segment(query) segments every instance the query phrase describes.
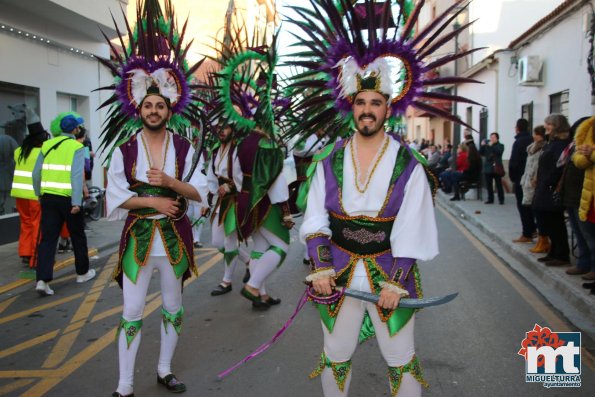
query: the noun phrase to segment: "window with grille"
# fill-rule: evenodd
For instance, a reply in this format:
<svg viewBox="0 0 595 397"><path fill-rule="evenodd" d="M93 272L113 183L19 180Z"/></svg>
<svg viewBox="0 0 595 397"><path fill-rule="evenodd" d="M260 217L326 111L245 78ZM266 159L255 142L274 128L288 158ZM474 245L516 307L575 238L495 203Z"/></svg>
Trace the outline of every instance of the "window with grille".
<svg viewBox="0 0 595 397"><path fill-rule="evenodd" d="M569 90L565 90L555 94L550 95L550 114L556 113L561 114L568 117L569 97Z"/></svg>

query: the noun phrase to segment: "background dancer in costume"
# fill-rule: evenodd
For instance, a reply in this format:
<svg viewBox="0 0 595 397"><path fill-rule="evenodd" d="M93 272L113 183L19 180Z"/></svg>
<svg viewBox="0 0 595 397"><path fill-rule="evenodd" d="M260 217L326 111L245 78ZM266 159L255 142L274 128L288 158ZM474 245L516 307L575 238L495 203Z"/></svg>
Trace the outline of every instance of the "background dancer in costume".
<svg viewBox="0 0 595 397"><path fill-rule="evenodd" d="M245 246L239 244L236 208L237 208L237 197L242 185L242 173L237 156L237 150L231 126L225 122L221 122L216 125L219 145L214 148L208 168L207 175L210 201L215 200L211 226L212 238L212 244L223 253L225 269L222 281L210 294L216 296L226 294L232 290L232 277L238 261L247 265L250 259L250 254Z"/></svg>
<svg viewBox="0 0 595 397"><path fill-rule="evenodd" d="M103 60L118 75L115 94L102 105L114 104L113 117L102 132L104 149L118 141L112 153L108 175L106 201L109 219L126 219L120 244L119 261L114 274L123 291L124 306L117 337L120 370L117 390L111 396L132 396L135 361L141 339L144 309L148 287L154 270L159 269L163 304L161 323L161 345L157 371L157 382L172 392L183 392L187 387L172 374L171 363L181 329L184 310L182 303L182 284L196 269L194 261L192 227L186 214L187 200L201 202L206 196L206 177L201 172L201 157L198 153L195 161L191 140L183 136L201 125L195 95L190 92L192 74L199 64L187 69L182 55L189 49L181 45L183 37L178 37L171 2L166 2L167 15L163 15L156 0L148 0L138 4L136 32L124 59L120 58L122 65Z"/></svg>
<svg viewBox="0 0 595 397"><path fill-rule="evenodd" d="M36 291L42 296L53 295L54 291L50 288L49 283L53 278L53 270L58 239L62 225L66 223L72 242L75 258L75 265L77 276L76 283L84 283L94 278L96 274L95 269L89 269L89 262L87 240L84 230L84 216L81 210L83 196L84 174L84 146L74 139L84 121L78 114L72 112L60 113L53 121L50 129L55 138L44 141L32 174L35 194L40 197L41 213L41 239L38 247Z"/></svg>
<svg viewBox="0 0 595 397"><path fill-rule="evenodd" d="M423 60L449 40L438 37L448 24L448 17L460 3L455 3L424 30L414 35L412 30L424 2L401 2L397 21L393 21L390 1L378 6L373 0L357 5L342 0L339 4L322 0L310 0L311 6L317 10L296 22L306 32L298 44L301 52L288 64L303 65L306 71L294 76L296 88L302 96L296 107L303 109L301 128L313 130L338 123L336 113L353 123L355 134L327 147L317 159L315 171L305 186L309 188L305 215L299 237L306 242L312 263L312 272L307 278L319 295L330 295L336 285L380 295L377 305L347 297L328 305L317 304L322 320L324 347L319 366L311 376L321 375L325 397L347 396L351 379L351 359L359 340L364 340L375 334L383 357L388 365L391 396L420 396L424 380L414 347L414 310L397 307L401 297L421 298L421 285L416 260L431 260L439 253L432 197L436 183L422 156L401 143L399 138L386 132L384 122L403 113L409 105L455 121L454 117L417 99L436 95L423 89L435 83L424 76L424 71L458 58L460 54L446 55L426 65ZM469 100L438 93L442 99L464 101ZM366 18L362 20L355 7L364 7ZM391 25L397 29L395 34L388 32ZM320 40L307 41L307 37L320 37ZM446 81L462 81L458 76Z"/></svg>

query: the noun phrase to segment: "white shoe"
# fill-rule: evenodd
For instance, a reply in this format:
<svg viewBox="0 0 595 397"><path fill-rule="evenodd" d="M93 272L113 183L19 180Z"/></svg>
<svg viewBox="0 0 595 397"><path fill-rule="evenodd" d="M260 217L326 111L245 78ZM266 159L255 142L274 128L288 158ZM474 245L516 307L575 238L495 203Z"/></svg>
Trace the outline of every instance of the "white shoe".
<svg viewBox="0 0 595 397"><path fill-rule="evenodd" d="M41 296L50 296L54 294L54 291L50 288L49 283L44 282L43 280L38 280L35 289Z"/></svg>
<svg viewBox="0 0 595 397"><path fill-rule="evenodd" d="M96 276L96 272L95 269L89 269L89 270L86 274L80 275L77 276L76 281L78 283L83 283L88 281L92 279Z"/></svg>

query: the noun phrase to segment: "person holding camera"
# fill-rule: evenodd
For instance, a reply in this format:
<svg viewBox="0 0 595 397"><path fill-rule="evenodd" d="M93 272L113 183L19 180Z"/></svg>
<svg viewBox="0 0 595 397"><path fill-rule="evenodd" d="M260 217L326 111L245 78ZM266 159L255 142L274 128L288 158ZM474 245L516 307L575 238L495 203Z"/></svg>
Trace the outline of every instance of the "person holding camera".
<svg viewBox="0 0 595 397"><path fill-rule="evenodd" d="M499 203L504 205L504 192L502 182L502 178L504 175L504 171L502 163L502 155L504 151L504 145L499 142L499 135L496 131L490 134L489 141L484 139L480 149L480 155L484 157L483 170L488 195L488 199L484 204L492 204L494 201L494 182L496 186Z"/></svg>

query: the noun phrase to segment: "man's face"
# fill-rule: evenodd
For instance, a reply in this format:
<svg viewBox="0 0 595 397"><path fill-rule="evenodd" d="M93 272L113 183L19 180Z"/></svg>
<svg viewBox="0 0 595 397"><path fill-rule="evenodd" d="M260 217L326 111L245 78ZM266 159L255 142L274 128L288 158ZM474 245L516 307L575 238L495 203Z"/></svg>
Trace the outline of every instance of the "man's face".
<svg viewBox="0 0 595 397"><path fill-rule="evenodd" d="M155 95L149 95L142 102L140 110L141 119L144 127L151 131L162 131L170 117L170 111L165 101L161 96Z"/></svg>
<svg viewBox="0 0 595 397"><path fill-rule="evenodd" d="M231 140L232 136L232 128L228 125L224 125L226 126L220 126L218 132L218 137L221 143L225 144L229 142Z"/></svg>
<svg viewBox="0 0 595 397"><path fill-rule="evenodd" d="M372 136L379 132L384 130L384 122L390 115L390 109L387 105L387 100L381 93L366 91L364 91L357 94L354 99L352 108L353 110L353 115L357 131L362 135L366 137Z"/></svg>
<svg viewBox="0 0 595 397"><path fill-rule="evenodd" d="M490 140L492 144L494 144L498 142L498 138L495 134L491 134L490 136Z"/></svg>

